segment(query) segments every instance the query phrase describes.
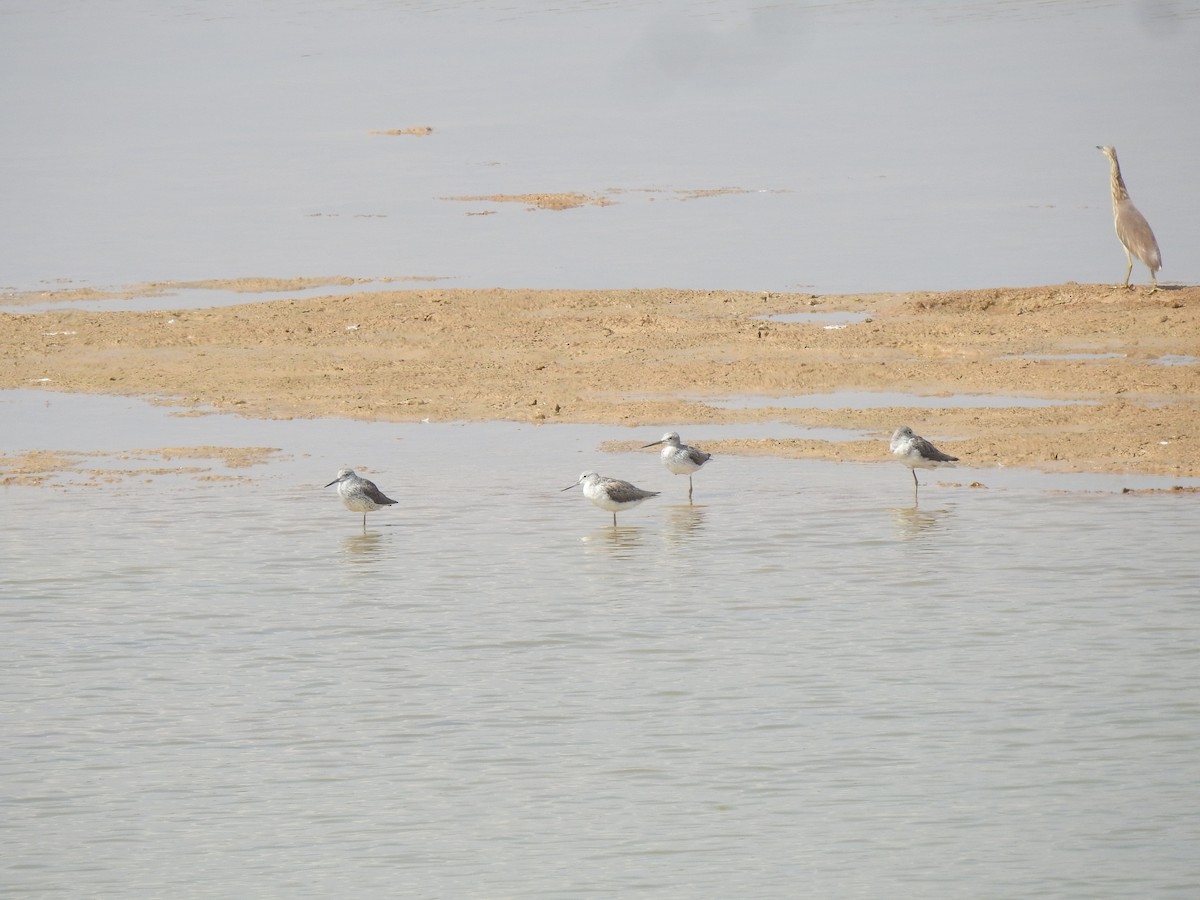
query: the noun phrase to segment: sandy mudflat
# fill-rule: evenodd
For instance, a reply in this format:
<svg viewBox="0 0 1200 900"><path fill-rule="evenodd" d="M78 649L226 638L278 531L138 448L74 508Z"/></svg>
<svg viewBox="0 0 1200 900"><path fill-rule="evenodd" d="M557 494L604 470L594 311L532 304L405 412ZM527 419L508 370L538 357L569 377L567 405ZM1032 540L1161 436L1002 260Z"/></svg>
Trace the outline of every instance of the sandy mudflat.
<svg viewBox="0 0 1200 900"><path fill-rule="evenodd" d="M503 420L677 426L686 439L702 441L704 423L777 422L861 430L868 439L832 442L788 439L702 442L711 451L862 460L886 459L884 439L899 424L907 424L971 464L1200 477L1200 287L1126 291L1102 284L955 292L832 296L669 290L557 291L419 289L346 296L332 283L330 296L210 309L151 312L56 311L27 315L0 314L0 387L165 396L186 405L265 417L334 416L381 420ZM941 409L896 397L889 408L781 408L803 395L869 391L940 396ZM775 322L768 314L858 312L858 321ZM1057 405L980 405L966 394L1081 402ZM751 397L740 409L709 406L703 399Z"/></svg>

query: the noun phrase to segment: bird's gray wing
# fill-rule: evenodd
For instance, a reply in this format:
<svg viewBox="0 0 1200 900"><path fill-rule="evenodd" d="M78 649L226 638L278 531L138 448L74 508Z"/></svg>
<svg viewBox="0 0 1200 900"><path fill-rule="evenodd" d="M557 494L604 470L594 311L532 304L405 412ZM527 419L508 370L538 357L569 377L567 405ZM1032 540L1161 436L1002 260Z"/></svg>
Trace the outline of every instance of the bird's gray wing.
<svg viewBox="0 0 1200 900"><path fill-rule="evenodd" d="M643 490L626 481L616 480L610 480L605 483L608 495L614 502L625 503L656 496L659 492Z"/></svg>
<svg viewBox="0 0 1200 900"><path fill-rule="evenodd" d="M958 461L958 458L947 454L941 451L924 438L919 436L914 436L912 440L915 447L923 458L934 461Z"/></svg>
<svg viewBox="0 0 1200 900"><path fill-rule="evenodd" d="M383 494L373 482L365 479L361 479L360 484L366 497L376 504L383 505L392 505L398 502L389 498Z"/></svg>

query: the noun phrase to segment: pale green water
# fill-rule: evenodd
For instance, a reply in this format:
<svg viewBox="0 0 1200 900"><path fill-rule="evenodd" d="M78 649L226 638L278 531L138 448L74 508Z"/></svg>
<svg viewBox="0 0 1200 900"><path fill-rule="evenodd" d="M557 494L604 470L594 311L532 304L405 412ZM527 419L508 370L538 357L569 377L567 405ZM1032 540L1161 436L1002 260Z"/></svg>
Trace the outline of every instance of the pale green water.
<svg viewBox="0 0 1200 900"><path fill-rule="evenodd" d="M1120 486L1171 482L965 469L928 473L917 508L903 467L718 457L696 476L696 507L652 454L598 454L601 439L657 437L660 429L256 422L230 417L174 418L136 401L12 392L0 396L5 452L30 447L109 450L206 444L281 448L237 485L172 475L94 486L4 487L0 511L0 632L5 726L0 735L0 781L7 797L0 882L7 896L793 897L797 896L1192 897L1200 887L1195 785L1200 782L1200 597L1193 496L1119 495ZM590 466L664 492L608 527L608 515L563 488ZM402 505L370 515L368 535L323 484L344 464L363 466ZM689 442L739 432L679 428ZM979 480L988 490L938 485Z"/></svg>

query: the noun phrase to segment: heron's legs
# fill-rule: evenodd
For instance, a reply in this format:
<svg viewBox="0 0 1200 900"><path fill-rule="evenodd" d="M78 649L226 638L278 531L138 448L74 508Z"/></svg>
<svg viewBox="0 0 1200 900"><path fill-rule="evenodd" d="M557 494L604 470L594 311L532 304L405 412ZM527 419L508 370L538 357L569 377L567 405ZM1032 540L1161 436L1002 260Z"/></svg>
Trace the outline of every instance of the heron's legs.
<svg viewBox="0 0 1200 900"><path fill-rule="evenodd" d="M1157 285L1156 274L1152 269L1151 273L1152 281L1152 285L1151 289L1149 293L1153 293L1158 290Z"/></svg>
<svg viewBox="0 0 1200 900"><path fill-rule="evenodd" d="M1123 287L1127 289L1130 287L1129 282L1133 264L1131 255L1127 247L1126 249L1127 261L1128 265Z"/></svg>
<svg viewBox="0 0 1200 900"><path fill-rule="evenodd" d="M692 503L693 490L692 477L689 473L689 503Z"/></svg>

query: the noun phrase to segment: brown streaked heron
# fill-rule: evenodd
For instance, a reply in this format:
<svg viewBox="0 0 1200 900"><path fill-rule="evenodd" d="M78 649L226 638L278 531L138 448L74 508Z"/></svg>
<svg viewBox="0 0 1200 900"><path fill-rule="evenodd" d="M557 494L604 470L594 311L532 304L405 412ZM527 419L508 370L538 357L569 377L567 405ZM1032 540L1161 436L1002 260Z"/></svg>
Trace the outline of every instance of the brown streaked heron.
<svg viewBox="0 0 1200 900"><path fill-rule="evenodd" d="M1151 293L1157 290L1156 272L1162 267L1161 254L1151 227L1139 210L1132 204L1122 176L1115 148L1111 146L1097 146L1110 162L1110 181L1115 232L1126 251L1128 265L1123 287L1128 288L1135 255L1150 271L1152 282Z"/></svg>
<svg viewBox="0 0 1200 900"><path fill-rule="evenodd" d="M614 528L617 524L616 517L617 511L635 507L645 500L658 495L659 492L643 490L626 481L600 475L592 470L581 474L577 482L562 490L567 491L582 483L584 496L595 505L612 513Z"/></svg>
<svg viewBox="0 0 1200 900"><path fill-rule="evenodd" d="M366 533L366 513L399 503L385 496L372 481L361 477L352 469L345 468L339 471L336 479L325 486L338 485L338 493L345 507L350 511L363 513L363 529Z"/></svg>

